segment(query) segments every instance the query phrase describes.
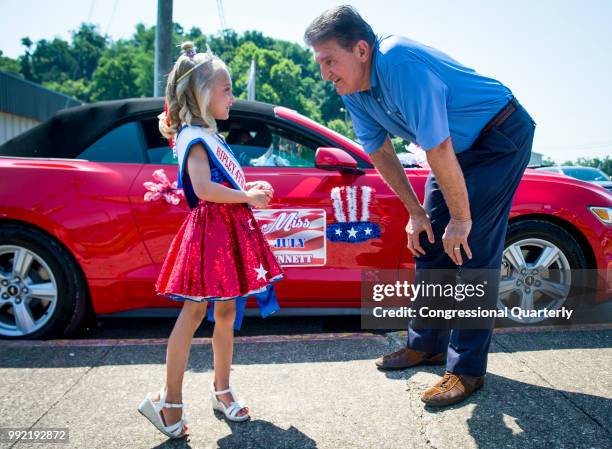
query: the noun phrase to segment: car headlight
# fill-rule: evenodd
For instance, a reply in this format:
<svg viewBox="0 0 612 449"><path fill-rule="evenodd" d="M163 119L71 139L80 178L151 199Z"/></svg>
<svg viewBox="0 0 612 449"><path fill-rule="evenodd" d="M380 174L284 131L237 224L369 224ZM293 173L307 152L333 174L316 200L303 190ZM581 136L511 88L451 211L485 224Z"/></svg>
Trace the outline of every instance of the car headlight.
<svg viewBox="0 0 612 449"><path fill-rule="evenodd" d="M589 210L601 221L606 224L612 224L612 208L610 207L589 207Z"/></svg>

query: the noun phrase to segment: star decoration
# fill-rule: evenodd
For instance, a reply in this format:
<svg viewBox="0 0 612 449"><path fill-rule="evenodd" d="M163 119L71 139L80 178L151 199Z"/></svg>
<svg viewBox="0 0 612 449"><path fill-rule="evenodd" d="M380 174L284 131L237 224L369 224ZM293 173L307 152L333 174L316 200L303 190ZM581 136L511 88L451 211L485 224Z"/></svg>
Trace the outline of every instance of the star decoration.
<svg viewBox="0 0 612 449"><path fill-rule="evenodd" d="M366 235L371 235L372 231L372 229L370 228L365 228L364 231Z"/></svg>
<svg viewBox="0 0 612 449"><path fill-rule="evenodd" d="M335 232L336 235L341 235L342 231L341 229L336 229Z"/></svg>
<svg viewBox="0 0 612 449"><path fill-rule="evenodd" d="M264 269L261 263L260 262L259 268L255 268L254 270L258 273L256 281L257 280L261 279L265 281L266 279L267 270Z"/></svg>
<svg viewBox="0 0 612 449"><path fill-rule="evenodd" d="M352 228L348 231L349 235L349 238L356 238L357 230L354 229L354 227L350 227Z"/></svg>

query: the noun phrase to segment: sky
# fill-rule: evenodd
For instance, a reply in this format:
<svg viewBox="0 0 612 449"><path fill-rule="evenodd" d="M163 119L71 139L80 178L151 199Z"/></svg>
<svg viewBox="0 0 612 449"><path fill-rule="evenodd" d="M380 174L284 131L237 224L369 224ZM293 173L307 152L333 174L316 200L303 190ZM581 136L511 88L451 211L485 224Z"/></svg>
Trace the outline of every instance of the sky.
<svg viewBox="0 0 612 449"><path fill-rule="evenodd" d="M357 0L351 2L378 34L400 34L437 48L484 75L496 78L510 88L537 123L533 150L560 162L581 157L603 157L612 153L612 0L515 0L511 2L498 0L428 1L396 0ZM151 0L0 0L0 48L6 56L15 57L23 53L21 38L27 36L34 41L59 37L66 39L83 22L93 23L113 39L130 38L139 22L151 27L156 21L157 1ZM222 4L226 26L240 32L254 28L272 37L303 44L303 32L313 18L326 9L341 3L318 0L297 1L251 0L224 0ZM174 0L173 20L187 29L197 25L206 34L219 32L221 25L216 0Z"/></svg>

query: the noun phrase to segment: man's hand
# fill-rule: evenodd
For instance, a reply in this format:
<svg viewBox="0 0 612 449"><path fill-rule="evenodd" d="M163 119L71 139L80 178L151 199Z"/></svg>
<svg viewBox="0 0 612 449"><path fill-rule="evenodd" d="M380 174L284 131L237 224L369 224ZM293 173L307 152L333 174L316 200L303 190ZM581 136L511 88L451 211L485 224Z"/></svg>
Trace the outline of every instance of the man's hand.
<svg viewBox="0 0 612 449"><path fill-rule="evenodd" d="M472 225L472 220L458 221L451 219L445 230L442 240L445 251L455 264L462 265L463 261L461 250L461 245L470 259L472 258L472 253L467 241Z"/></svg>
<svg viewBox="0 0 612 449"><path fill-rule="evenodd" d="M407 243L408 248L412 253L414 257L417 257L425 254L425 250L421 247L419 239L421 232L426 232L429 242L433 244L435 240L429 216L428 216L423 208L421 213L417 213L411 214L406 229L408 242Z"/></svg>
<svg viewBox="0 0 612 449"><path fill-rule="evenodd" d="M421 232L426 232L430 242L434 244L434 238L430 220L418 199L408 180L405 172L398 158L390 139L387 137L381 147L370 155L377 170L385 181L402 202L408 211L410 217L406 229L408 237L408 247L414 256L417 257L425 253L419 242L419 236Z"/></svg>
<svg viewBox="0 0 612 449"><path fill-rule="evenodd" d="M467 242L468 236L472 227L468 194L464 177L453 148L451 138L447 139L436 147L427 151L427 160L443 193L444 199L448 207L451 218L443 236L443 242L444 250L457 265L463 265L461 250L461 245L469 258L473 257Z"/></svg>

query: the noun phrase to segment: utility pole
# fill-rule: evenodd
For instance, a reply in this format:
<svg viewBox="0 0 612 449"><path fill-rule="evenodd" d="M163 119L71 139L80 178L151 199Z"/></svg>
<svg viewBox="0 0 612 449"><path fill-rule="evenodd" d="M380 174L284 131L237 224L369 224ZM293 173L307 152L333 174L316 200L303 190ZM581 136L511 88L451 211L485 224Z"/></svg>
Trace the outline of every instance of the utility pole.
<svg viewBox="0 0 612 449"><path fill-rule="evenodd" d="M154 96L156 97L165 95L165 85L166 77L171 69L172 63L172 40L173 34L172 25L172 20L173 0L158 0L155 52L154 77Z"/></svg>

